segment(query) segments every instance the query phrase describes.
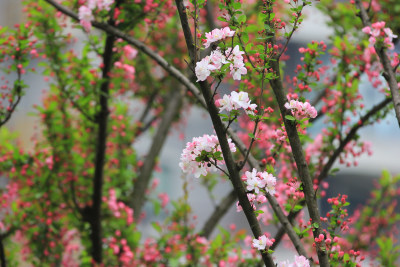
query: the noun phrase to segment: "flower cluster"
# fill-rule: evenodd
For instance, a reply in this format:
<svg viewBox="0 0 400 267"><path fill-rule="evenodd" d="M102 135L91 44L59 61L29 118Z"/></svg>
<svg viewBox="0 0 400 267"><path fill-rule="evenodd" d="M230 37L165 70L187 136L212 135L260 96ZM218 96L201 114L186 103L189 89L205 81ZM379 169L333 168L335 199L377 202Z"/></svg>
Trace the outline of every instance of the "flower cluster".
<svg viewBox="0 0 400 267"><path fill-rule="evenodd" d="M309 261L306 257L302 256L299 256L295 255L295 259L294 263L289 263L289 261L287 260L279 263L278 266L279 267L310 267L310 265Z"/></svg>
<svg viewBox="0 0 400 267"><path fill-rule="evenodd" d="M228 27L224 27L226 28L219 29L215 29L210 32L205 34L206 38L207 39L203 39L204 44L205 48L207 48L213 43L224 39L229 37L233 37L235 33L235 31L233 31Z"/></svg>
<svg viewBox="0 0 400 267"><path fill-rule="evenodd" d="M193 138L192 142L188 142L180 157L180 161L179 165L183 172L186 173L193 174L197 178L201 176L201 175L205 176L210 171L215 171L216 169L213 165L218 165L223 163L222 153L217 136L213 135L204 135L201 137L197 137ZM231 141L231 139L228 139L229 146L231 151L234 152L236 151L236 147Z"/></svg>
<svg viewBox="0 0 400 267"><path fill-rule="evenodd" d="M260 189L264 190L270 194L275 194L276 179L273 175L268 173L269 172L258 172L254 167L252 171L252 172L247 171L245 172L245 176L244 178L247 185L247 190L252 191L254 190L255 193L258 194L260 193Z"/></svg>
<svg viewBox="0 0 400 267"><path fill-rule="evenodd" d="M80 23L84 29L88 32L90 32L91 28L91 21L94 19L93 14L93 10L97 8L99 10L103 10L110 11L111 7L111 6L114 2L114 0L87 0L87 5L83 5L79 8L79 12L78 14L80 22Z"/></svg>
<svg viewBox="0 0 400 267"><path fill-rule="evenodd" d="M229 112L233 110L237 110L241 108L243 108L246 112L248 114L254 115L254 111L256 110L257 106L256 104L251 104L251 100L249 99L248 94L247 92L242 92L242 91L238 93L236 91L232 91L230 95L224 95L222 99L219 99L215 101L216 106L219 107L219 112L221 112L225 110Z"/></svg>
<svg viewBox="0 0 400 267"><path fill-rule="evenodd" d="M272 246L275 240L273 239L271 239L267 238L264 234L257 239L253 239L253 247L258 249L259 250L263 250L267 247L268 247Z"/></svg>
<svg viewBox="0 0 400 267"><path fill-rule="evenodd" d="M273 175L266 172L258 172L254 167L252 172L246 171L242 179L247 185L246 189L249 191L254 191L255 194L251 193L247 194L248 199L252 206L255 211L256 209L256 203L260 204L266 202L267 200L265 196L263 191L264 191L270 194L275 194L276 179ZM238 201L236 205L237 207L237 212L243 211L241 206Z"/></svg>
<svg viewBox="0 0 400 267"><path fill-rule="evenodd" d="M211 75L211 72L215 72L221 69L224 64L230 64L230 73L234 80L241 80L241 75L247 74L247 70L244 64L243 60L243 56L244 52L240 51L239 47L237 44L233 49L229 48L225 51L225 55L218 49L214 50L210 55L205 57L201 61L197 62L195 70L197 81L206 81L207 77Z"/></svg>
<svg viewBox="0 0 400 267"><path fill-rule="evenodd" d="M296 119L300 120L304 118L314 118L317 116L317 112L315 108L309 103L308 102L304 102L304 103L297 100L290 100L290 102L287 102L285 105L286 108L292 110L292 113Z"/></svg>
<svg viewBox="0 0 400 267"><path fill-rule="evenodd" d="M109 198L103 197L103 201L107 202L109 208L112 212L115 217L117 218L121 218L123 213L125 213L126 217L126 221L128 225L132 224L134 220L133 215L133 209L127 206L122 202L117 200L116 195L115 189L111 188L110 190L109 188Z"/></svg>
<svg viewBox="0 0 400 267"><path fill-rule="evenodd" d="M394 34L390 28L384 28L385 26L385 22L381 21L379 22L374 23L370 26L367 26L362 29L363 32L370 35L369 41L372 46L376 44L376 38L383 37L384 42L390 50L394 50L393 38L397 38L398 36Z"/></svg>

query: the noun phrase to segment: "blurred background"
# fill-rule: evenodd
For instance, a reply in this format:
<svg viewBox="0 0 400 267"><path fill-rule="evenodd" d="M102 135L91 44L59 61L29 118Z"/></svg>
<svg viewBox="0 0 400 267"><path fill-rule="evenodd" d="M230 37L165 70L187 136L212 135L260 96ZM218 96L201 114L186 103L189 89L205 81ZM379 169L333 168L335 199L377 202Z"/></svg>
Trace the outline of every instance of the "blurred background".
<svg viewBox="0 0 400 267"><path fill-rule="evenodd" d="M379 178L381 171L385 169L394 174L400 173L400 132L393 111L386 120L374 126L363 129L360 133L362 140L369 140L372 144L373 156L362 156L357 167L334 166L340 168L340 172L334 177L329 177L330 186L327 192L327 197L335 196L339 193L350 195L351 209L366 202L373 185L373 180ZM161 155L160 160L161 172L156 172L154 176L160 180L159 190L168 193L172 200L177 199L183 195L182 187L184 179L178 166L180 155L187 142L194 137L206 134L213 134L213 130L207 114L195 107L188 111L187 125L184 131L184 138L180 139L178 130L172 130ZM33 104L41 105L41 97L47 86L38 70L38 74L29 74L25 77L27 82L30 86L18 107L17 111L6 125L13 132L18 132L22 143L24 147L31 148L31 136L39 132L35 127L35 117L28 114L35 111ZM288 53L291 57L291 61L287 63L287 74L293 73L293 69L300 61L300 56L298 52L298 48L305 45L307 41L315 40L327 42L330 31L325 24L324 18L317 9L308 8L306 13L310 14L302 25L290 44ZM210 199L206 190L200 184L199 179L188 179L188 185L190 194L189 201L193 208L193 214L198 215L194 222L200 230L215 204ZM10 0L0 0L0 25L11 27L17 23L22 23L24 19L21 10L22 6L20 1ZM247 228L247 223L242 213L236 213L236 208L232 207L227 215L221 220L221 225L227 226L234 222L240 228ZM364 93L365 105L370 106L382 99L381 95L373 90L365 81L361 86ZM152 140L150 135L144 135L137 140L135 145L139 155L145 156ZM229 182L221 182L216 189L216 203L232 189ZM154 233L150 224L142 223L142 230L150 235ZM145 209L148 214L152 214L152 205L148 204ZM325 205L321 203L322 214L327 211ZM76 31L77 38L83 38L81 31ZM277 257L285 257L280 249ZM150 221L154 218L147 217L146 221ZM276 229L269 229L273 234ZM31 62L33 67L36 62Z"/></svg>

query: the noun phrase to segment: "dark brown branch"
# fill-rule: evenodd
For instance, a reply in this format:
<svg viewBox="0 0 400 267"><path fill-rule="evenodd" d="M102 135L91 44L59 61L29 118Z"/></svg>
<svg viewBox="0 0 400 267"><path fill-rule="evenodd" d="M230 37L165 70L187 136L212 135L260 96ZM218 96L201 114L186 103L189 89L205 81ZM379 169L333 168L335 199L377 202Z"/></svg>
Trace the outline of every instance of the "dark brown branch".
<svg viewBox="0 0 400 267"><path fill-rule="evenodd" d="M228 170L233 187L245 214L255 239L263 235L259 224L252 207L248 199L244 186L242 182L231 152L226 135L224 130L225 128L218 114L218 110L213 101L212 100L212 94L210 86L207 81L199 82L203 96L206 101L208 110L218 138L226 166ZM176 0L176 3L181 20L182 28L184 32L188 49L192 50L191 55L196 54L192 44L191 33L183 8L183 0ZM261 251L262 258L266 266L275 266L275 265L271 256L267 251ZM194 57L191 58L193 62Z"/></svg>
<svg viewBox="0 0 400 267"><path fill-rule="evenodd" d="M6 262L5 251L3 243L3 239L4 238L0 237L0 259L1 267L5 267L7 266Z"/></svg>
<svg viewBox="0 0 400 267"><path fill-rule="evenodd" d="M168 102L166 109L162 117L160 125L153 139L153 142L150 148L145 161L141 169L138 177L134 184L134 188L133 192L131 196L130 205L133 208L135 220L139 220L141 211L146 199L145 197L145 193L150 181L151 177L156 161L156 159L160 152L167 137L167 134L174 119L177 115L182 102L183 89L178 89L173 91Z"/></svg>
<svg viewBox="0 0 400 267"><path fill-rule="evenodd" d="M277 77L269 82L275 95L280 111L282 115L292 151L297 167L299 175L303 184L304 192L309 213L313 224L318 224L318 228L313 228L314 237L318 237L322 233L322 229L319 210L317 205L316 196L313 187L313 182L310 175L307 163L305 159L303 150L295 123L285 118L285 115L290 115L288 110L284 106L287 101L282 82L280 72L279 60L270 62L271 66ZM316 248L320 266L330 266L325 244L324 242L316 243Z"/></svg>
<svg viewBox="0 0 400 267"><path fill-rule="evenodd" d="M105 157L107 134L107 128L109 112L108 106L109 88L109 84L108 73L111 68L112 52L114 37L110 35L107 36L105 48L103 55L103 62L104 66L103 71L103 77L105 79L100 88L100 98L99 103L101 107L96 119L98 126L96 146L95 171L93 181L93 189L91 214L89 222L91 226L92 256L97 263L102 263L102 242L101 213L102 193Z"/></svg>
<svg viewBox="0 0 400 267"><path fill-rule="evenodd" d="M96 114L96 121L98 125L95 152L96 150L95 162L94 166L95 166L93 181L93 186L92 205L90 208L90 216L88 221L91 226L91 232L90 236L92 244L92 256L95 262L102 263L102 252L103 248L102 237L102 214L101 210L104 168L106 153L107 131L109 112L108 102L109 96L109 85L110 81L109 72L111 71L113 64L113 51L115 36L111 34L107 34L105 45L102 57L103 61L103 66L102 75L103 81L100 87L99 103L100 107L98 114ZM113 18L112 12L107 25L114 26L115 24ZM116 5L118 6L120 1L117 1Z"/></svg>
<svg viewBox="0 0 400 267"><path fill-rule="evenodd" d="M246 192L235 163L229 146L227 138L224 131L224 127L218 115L218 110L213 101L206 101L211 119L219 141L224 159L236 194L238 196L239 202L244 212L253 234L255 238L257 238L263 235L259 224L254 212L253 208L248 200ZM210 88L208 83L205 81L199 83L202 90L203 95L205 99L210 100L212 96ZM271 256L268 252L262 252L262 257L266 266L275 266Z"/></svg>
<svg viewBox="0 0 400 267"><path fill-rule="evenodd" d="M395 112L399 126L400 128L400 95L399 88L397 84L396 76L394 72L389 58L386 52L386 48L383 46L380 47L378 44L375 44L375 49L378 55L384 70L384 77L387 82L391 92ZM367 12L363 6L361 0L355 0L356 4L360 11L359 15L361 19L364 26L371 26L370 19Z"/></svg>

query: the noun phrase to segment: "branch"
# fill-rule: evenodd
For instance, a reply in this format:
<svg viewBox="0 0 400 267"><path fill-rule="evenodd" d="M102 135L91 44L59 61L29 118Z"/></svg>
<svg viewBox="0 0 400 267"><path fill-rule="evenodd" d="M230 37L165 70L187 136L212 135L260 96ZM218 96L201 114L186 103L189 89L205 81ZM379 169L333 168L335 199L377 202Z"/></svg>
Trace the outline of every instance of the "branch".
<svg viewBox="0 0 400 267"><path fill-rule="evenodd" d="M7 266L6 262L5 251L3 243L3 239L4 238L0 237L0 259L1 267L5 267Z"/></svg>
<svg viewBox="0 0 400 267"><path fill-rule="evenodd" d="M210 86L207 81L199 82L203 96L206 101L208 110L218 138L222 152L231 180L235 192L238 197L239 202L242 207L248 222L255 238L257 238L263 235L260 226L249 201L244 187L239 175L236 165L233 159L224 129L225 129L219 116L217 108L212 100L212 95ZM176 0L176 3L181 20L182 30L183 28L188 49L192 50L191 54L194 55L193 45L192 41L191 34L186 15L182 8L183 4L183 0ZM273 267L275 265L271 256L267 251L260 251L265 265ZM192 61L195 58L191 57Z"/></svg>
<svg viewBox="0 0 400 267"><path fill-rule="evenodd" d="M281 78L279 60L271 60L270 64L277 78L270 81L270 84L272 88L282 116L292 150L293 156L295 160L299 175L303 184L303 188L310 217L312 219L312 223L316 223L319 227L313 229L313 235L316 237L323 233L322 228L319 211L313 186L313 182L308 167L308 165L305 159L303 150L297 130L296 124L291 121L286 119L285 115L291 113L284 106L287 100ZM325 242L323 241L319 243L315 243L320 266L330 266L325 244ZM271 40L274 45L276 43L275 34L272 34Z"/></svg>
<svg viewBox="0 0 400 267"><path fill-rule="evenodd" d="M183 89L175 89L172 93L165 111L162 117L160 125L153 139L153 142L150 148L143 166L141 170L139 175L134 183L134 189L131 196L130 205L133 208L135 220L138 220L140 217L141 211L146 199L145 196L146 190L148 187L150 180L156 161L156 159L160 152L166 139L168 131L174 119L177 115L182 102Z"/></svg>
<svg viewBox="0 0 400 267"><path fill-rule="evenodd" d="M115 39L114 35L107 34L105 45L102 57L104 66L102 72L103 81L100 88L99 101L100 109L96 117L96 121L98 125L98 129L95 150L96 155L94 165L95 167L93 181L93 185L92 206L90 207L89 218L89 223L91 226L91 232L90 236L92 244L92 256L95 262L101 264L102 260L102 252L103 248L102 237L102 214L101 209L104 169L107 138L107 131L109 112L108 104L109 94L109 86L110 80L109 73L112 67L113 48ZM108 24L113 27L115 23L113 19L114 10L113 9ZM117 1L117 6L119 5L119 1Z"/></svg>
<svg viewBox="0 0 400 267"><path fill-rule="evenodd" d="M390 60L386 52L386 48L384 46L380 47L375 43L375 49L380 59L381 64L382 64L385 71L383 75L389 86L392 95L392 99L394 106L396 116L398 121L399 126L400 128L400 95L395 74L391 65ZM364 26L370 26L370 19L367 13L362 4L361 0L355 0L356 4L360 11L359 15L361 19Z"/></svg>

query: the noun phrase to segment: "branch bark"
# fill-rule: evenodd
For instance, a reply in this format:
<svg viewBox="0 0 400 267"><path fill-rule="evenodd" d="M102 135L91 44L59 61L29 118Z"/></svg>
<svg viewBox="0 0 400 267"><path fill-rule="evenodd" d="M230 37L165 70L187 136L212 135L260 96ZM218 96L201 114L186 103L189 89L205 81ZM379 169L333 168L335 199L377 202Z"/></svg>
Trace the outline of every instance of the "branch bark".
<svg viewBox="0 0 400 267"><path fill-rule="evenodd" d="M261 228L253 211L253 209L247 197L246 191L240 178L238 170L229 147L228 141L225 133L225 129L219 116L218 115L218 110L214 103L210 86L207 81L199 82L202 93L207 105L208 111L218 138L226 166L230 175L230 179L236 194L238 196L239 202L245 214L253 234L255 238L262 236ZM181 23L188 49L193 48L193 40L185 11L183 8L183 4L182 0L175 0L181 21ZM260 251L265 265L271 267L275 266L271 255L265 251ZM194 54L196 50L192 50L192 54Z"/></svg>
<svg viewBox="0 0 400 267"><path fill-rule="evenodd" d="M113 52L112 52L114 41L114 36L108 34L106 41L103 57L103 62L104 66L102 76L104 80L100 89L100 100L99 98L100 109L96 119L98 127L96 146L95 171L94 173L92 203L89 222L91 226L92 256L97 263L102 263L102 229L101 225L102 215L101 210L104 169L107 134L107 130L109 111L108 107L109 89L109 78L108 74L112 66L112 58Z"/></svg>
<svg viewBox="0 0 400 267"><path fill-rule="evenodd" d="M138 177L134 184L134 188L133 192L131 196L130 205L134 211L134 216L135 220L139 220L141 211L146 199L145 196L146 190L148 187L153 170L156 162L156 158L160 153L164 143L167 137L168 131L174 119L177 115L182 102L183 93L183 89L177 89L172 92L164 113L162 117L161 122L157 131L153 139L153 142L150 148L143 166Z"/></svg>
<svg viewBox="0 0 400 267"><path fill-rule="evenodd" d="M291 121L286 119L284 115L290 115L290 113L284 106L287 101L285 95L280 72L279 60L269 62L277 78L269 81L275 95L284 123L292 150L293 156L295 160L299 175L303 184L304 192L309 214L313 224L318 224L318 227L314 227L313 231L314 237L318 237L321 234L323 234L319 211L317 206L316 195L313 188L313 182L310 175L307 163L305 159L303 150L298 133L296 128L296 124ZM315 243L320 266L330 266L328 256L326 250L325 242ZM271 41L275 42L274 37Z"/></svg>
<svg viewBox="0 0 400 267"><path fill-rule="evenodd" d="M390 89L394 106L396 117L400 128L400 96L399 87L398 87L395 73L391 65L390 60L386 52L386 48L383 46L379 47L376 43L374 46L384 70L384 77L388 84ZM367 12L363 6L361 0L355 0L356 4L360 11L359 15L361 19L364 26L371 26L370 19Z"/></svg>
<svg viewBox="0 0 400 267"><path fill-rule="evenodd" d="M0 237L0 259L1 267L5 267L7 266L6 262L5 251L3 243L3 239L4 238Z"/></svg>

